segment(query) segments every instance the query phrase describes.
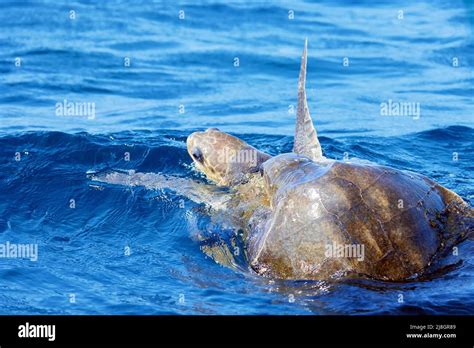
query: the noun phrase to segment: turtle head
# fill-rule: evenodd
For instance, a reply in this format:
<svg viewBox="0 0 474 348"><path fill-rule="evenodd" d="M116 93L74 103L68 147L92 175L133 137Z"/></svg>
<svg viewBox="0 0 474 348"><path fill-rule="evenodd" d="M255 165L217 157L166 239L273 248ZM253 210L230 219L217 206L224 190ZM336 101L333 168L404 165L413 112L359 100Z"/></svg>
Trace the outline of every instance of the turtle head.
<svg viewBox="0 0 474 348"><path fill-rule="evenodd" d="M240 139L215 128L210 128L205 131L192 133L187 139L187 149L197 168L206 175L206 177L221 186L230 186L244 182L250 173L258 172L261 164L265 161L270 158L270 156L256 149Z"/></svg>

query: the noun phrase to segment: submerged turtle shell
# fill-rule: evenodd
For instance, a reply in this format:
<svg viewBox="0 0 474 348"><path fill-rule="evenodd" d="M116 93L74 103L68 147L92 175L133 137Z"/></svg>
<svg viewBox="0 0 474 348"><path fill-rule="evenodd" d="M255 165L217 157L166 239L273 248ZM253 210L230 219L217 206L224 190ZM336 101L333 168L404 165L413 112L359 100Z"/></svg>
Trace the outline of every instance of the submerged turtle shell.
<svg viewBox="0 0 474 348"><path fill-rule="evenodd" d="M340 270L361 273L380 279L399 280L411 277L423 271L447 238L445 226L440 226L439 216L450 202L465 204L459 196L421 175L376 165L333 161L319 165L303 156L292 154L284 154L268 160L264 165L265 186L270 199L271 213L263 227L250 233L249 258L253 268L262 275L288 279L314 279L328 276ZM327 253L338 248L349 246L346 250L363 247L363 254L354 255Z"/></svg>

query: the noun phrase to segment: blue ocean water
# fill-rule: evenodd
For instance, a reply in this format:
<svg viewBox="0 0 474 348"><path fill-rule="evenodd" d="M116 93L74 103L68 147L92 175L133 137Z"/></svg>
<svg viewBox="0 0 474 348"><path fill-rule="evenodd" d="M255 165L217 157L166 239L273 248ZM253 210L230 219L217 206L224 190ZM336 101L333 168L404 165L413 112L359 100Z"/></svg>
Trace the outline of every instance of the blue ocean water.
<svg viewBox="0 0 474 348"><path fill-rule="evenodd" d="M205 209L173 191L97 184L88 179L87 173L115 169L135 170L203 180L193 169L185 148L186 136L193 131L213 126L238 135L256 147L272 154L291 151L300 55L306 36L309 42L308 75L308 103L326 155L333 158L356 157L430 176L474 204L473 28L474 4L470 1L377 1L267 2L219 1L215 2L89 1L0 1L0 243L37 243L38 261L0 257L0 314L474 314L474 242L464 241L457 254L447 258L445 271L417 282L392 283L352 278L328 282L282 281L260 278L245 270L223 267L204 254L187 219L192 213L198 228L207 229L208 219ZM94 104L94 115L58 115L56 104L65 102ZM381 103L418 104L420 112L399 116L381 114ZM124 152L130 153L130 162L124 159Z"/></svg>

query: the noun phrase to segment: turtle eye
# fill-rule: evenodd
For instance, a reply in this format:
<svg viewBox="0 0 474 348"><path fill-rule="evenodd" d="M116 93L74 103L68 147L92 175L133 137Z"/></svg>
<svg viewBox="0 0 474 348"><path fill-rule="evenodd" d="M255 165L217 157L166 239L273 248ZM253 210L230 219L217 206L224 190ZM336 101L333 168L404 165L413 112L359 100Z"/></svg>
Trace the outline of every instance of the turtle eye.
<svg viewBox="0 0 474 348"><path fill-rule="evenodd" d="M204 157L200 149L198 148L194 148L192 154L193 159L197 161L202 163L204 161Z"/></svg>

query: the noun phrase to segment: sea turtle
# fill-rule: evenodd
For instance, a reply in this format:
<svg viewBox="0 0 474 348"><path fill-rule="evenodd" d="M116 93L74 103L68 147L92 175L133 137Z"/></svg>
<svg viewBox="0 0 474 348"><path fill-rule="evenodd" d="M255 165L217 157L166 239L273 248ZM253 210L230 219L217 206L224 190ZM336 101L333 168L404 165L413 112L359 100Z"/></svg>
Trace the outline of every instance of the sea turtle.
<svg viewBox="0 0 474 348"><path fill-rule="evenodd" d="M235 248L243 242L247 263L253 271L264 276L283 279L325 279L334 275L354 273L377 279L397 281L415 278L425 273L436 260L451 250L454 245L473 235L474 211L460 196L426 177L416 173L391 168L360 160L340 161L326 158L323 154L308 108L305 89L307 54L307 44L305 41L298 84L298 107L293 152L272 157L236 137L214 128L191 134L187 140L187 149L197 169L216 185L206 185L193 180L156 173L137 173L133 171L88 173L93 181L132 186L144 186L151 189L169 189L198 203L206 203L214 221L219 221L219 225L243 232L243 237L217 240L201 234L196 238L202 242L201 249L220 263L236 267ZM199 229L194 221L193 229Z"/></svg>
<svg viewBox="0 0 474 348"><path fill-rule="evenodd" d="M272 156L256 149L240 139L215 128L193 133L187 139L187 149L197 168L218 186L227 186L232 191L225 203L225 211L230 211L235 224L243 230L248 263L256 273L273 278L288 279L318 279L349 272L361 274L377 279L396 281L409 279L421 275L434 260L473 232L473 210L460 196L422 175L362 161L341 161L329 159L324 156L308 109L305 86L307 58L307 42L305 42L299 76L297 117L293 152Z"/></svg>

